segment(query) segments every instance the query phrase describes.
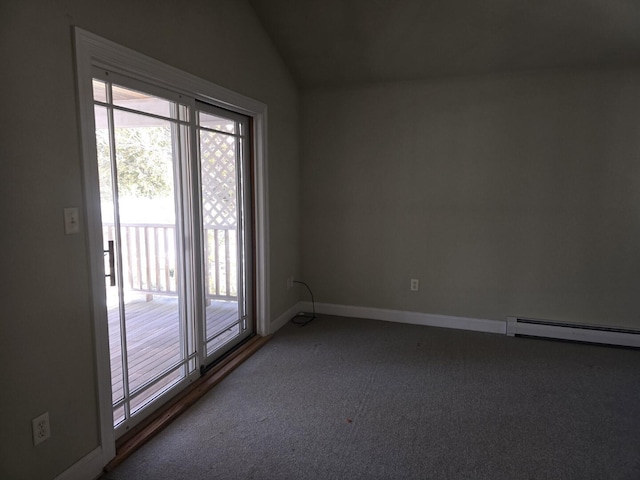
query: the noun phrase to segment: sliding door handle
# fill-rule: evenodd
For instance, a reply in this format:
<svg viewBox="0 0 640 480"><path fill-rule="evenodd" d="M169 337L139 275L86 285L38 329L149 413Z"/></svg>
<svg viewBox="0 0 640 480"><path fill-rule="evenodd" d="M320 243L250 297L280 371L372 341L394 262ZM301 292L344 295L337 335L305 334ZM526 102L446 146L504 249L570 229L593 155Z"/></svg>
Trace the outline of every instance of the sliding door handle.
<svg viewBox="0 0 640 480"><path fill-rule="evenodd" d="M110 286L116 286L115 264L114 247L114 241L109 239L108 244L108 249L103 252L108 255L109 269L109 273L104 276L110 278Z"/></svg>

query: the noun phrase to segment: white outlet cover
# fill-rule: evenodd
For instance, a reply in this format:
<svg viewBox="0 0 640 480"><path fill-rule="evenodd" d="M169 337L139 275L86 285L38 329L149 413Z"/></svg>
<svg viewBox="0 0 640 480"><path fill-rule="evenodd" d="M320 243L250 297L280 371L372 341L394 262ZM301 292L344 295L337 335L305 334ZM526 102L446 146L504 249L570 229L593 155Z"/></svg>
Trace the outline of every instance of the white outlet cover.
<svg viewBox="0 0 640 480"><path fill-rule="evenodd" d="M37 417L32 420L33 440L35 446L39 444L49 438L50 438L50 429L49 414L50 413L46 412L41 415Z"/></svg>

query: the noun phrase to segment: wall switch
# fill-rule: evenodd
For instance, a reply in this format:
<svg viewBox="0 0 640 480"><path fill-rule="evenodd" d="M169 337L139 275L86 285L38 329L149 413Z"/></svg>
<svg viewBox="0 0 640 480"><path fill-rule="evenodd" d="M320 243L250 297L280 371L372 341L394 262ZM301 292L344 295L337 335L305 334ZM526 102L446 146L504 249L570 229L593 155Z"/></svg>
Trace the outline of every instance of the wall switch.
<svg viewBox="0 0 640 480"><path fill-rule="evenodd" d="M64 214L65 234L75 234L79 233L79 219L78 208L74 207L64 209Z"/></svg>
<svg viewBox="0 0 640 480"><path fill-rule="evenodd" d="M46 412L41 415L33 419L32 421L33 441L35 446L39 444L49 438L50 438L50 431L49 414L50 413Z"/></svg>
<svg viewBox="0 0 640 480"><path fill-rule="evenodd" d="M419 280L417 279L411 279L410 284L410 290L413 291L418 291L419 289Z"/></svg>

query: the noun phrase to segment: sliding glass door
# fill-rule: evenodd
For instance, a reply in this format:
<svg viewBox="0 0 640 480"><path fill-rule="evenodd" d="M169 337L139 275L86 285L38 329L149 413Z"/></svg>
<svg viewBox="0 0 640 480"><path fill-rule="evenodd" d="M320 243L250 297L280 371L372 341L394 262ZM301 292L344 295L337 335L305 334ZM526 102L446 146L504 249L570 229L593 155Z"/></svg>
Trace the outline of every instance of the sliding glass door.
<svg viewBox="0 0 640 480"><path fill-rule="evenodd" d="M94 69L93 92L96 133L96 156L99 181L106 278L105 286L108 312L113 418L117 434L126 431L172 393L185 386L210 364L253 333L252 191L249 124L247 117L106 70Z"/></svg>

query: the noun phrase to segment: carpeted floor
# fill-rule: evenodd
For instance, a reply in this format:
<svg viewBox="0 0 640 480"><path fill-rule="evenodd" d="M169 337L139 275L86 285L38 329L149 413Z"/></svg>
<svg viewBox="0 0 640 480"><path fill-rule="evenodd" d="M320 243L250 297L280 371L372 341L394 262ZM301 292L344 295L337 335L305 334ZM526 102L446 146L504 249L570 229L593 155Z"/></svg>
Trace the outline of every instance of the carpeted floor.
<svg viewBox="0 0 640 480"><path fill-rule="evenodd" d="M321 316L305 328L289 324L275 334L273 339L187 412L102 480L299 479L599 479L640 479L640 350L615 348L338 317Z"/></svg>

